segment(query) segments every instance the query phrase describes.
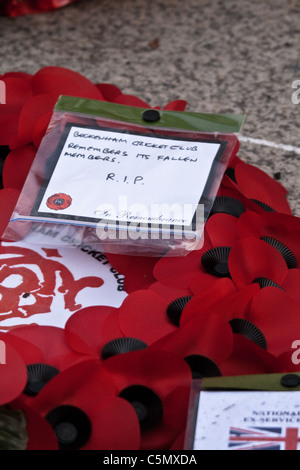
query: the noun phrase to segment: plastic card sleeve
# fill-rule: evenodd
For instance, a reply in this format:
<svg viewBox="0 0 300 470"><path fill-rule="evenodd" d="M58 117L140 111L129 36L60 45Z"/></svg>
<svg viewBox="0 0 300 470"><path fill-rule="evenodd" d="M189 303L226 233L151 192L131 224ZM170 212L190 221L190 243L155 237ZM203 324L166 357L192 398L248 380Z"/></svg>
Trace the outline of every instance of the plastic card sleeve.
<svg viewBox="0 0 300 470"><path fill-rule="evenodd" d="M79 243L91 243L99 245L104 252L153 256L183 256L192 250L201 248L203 241L203 229L227 166L237 152L239 145L235 134L241 127L244 117L237 115L201 115L190 113L135 108L98 101L62 96L55 108L47 131L41 143L3 238L9 241L19 240L38 232L41 225L62 233L60 240L74 239ZM29 240L39 243L38 236Z"/></svg>

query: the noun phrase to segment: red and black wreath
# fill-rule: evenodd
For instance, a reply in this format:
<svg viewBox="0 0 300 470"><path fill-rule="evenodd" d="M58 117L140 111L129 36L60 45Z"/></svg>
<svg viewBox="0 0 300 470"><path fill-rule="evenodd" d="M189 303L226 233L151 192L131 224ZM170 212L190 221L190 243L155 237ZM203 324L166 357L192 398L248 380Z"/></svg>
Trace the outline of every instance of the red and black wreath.
<svg viewBox="0 0 300 470"><path fill-rule="evenodd" d="M0 415L14 412L15 421L21 420L16 410L21 410L26 416L27 424L25 438L16 443L13 436L6 444L9 449L13 443L21 449L164 449L183 450L190 390L193 379L202 377L293 372L300 370L297 352L293 350L294 341L300 340L299 304L300 264L300 219L294 216L287 201L287 190L277 181L236 155L225 174L205 229L203 248L183 257L136 257L106 254L114 270L125 275L124 285L127 295L119 309L99 304L75 311L63 329L35 324L14 328L0 336L7 346L7 364L0 366ZM70 70L57 67L45 67L33 75L20 72L10 72L0 77L5 82L7 93L6 105L0 105L0 155L3 167L0 194L1 223L0 230L2 234L14 208L59 95L70 95L147 108L152 106L135 96L123 94L115 85L90 82L87 78ZM68 195L54 194L50 202L56 211L71 203ZM186 102L181 99L164 105L163 109L184 111ZM18 430L26 429L19 422Z"/></svg>

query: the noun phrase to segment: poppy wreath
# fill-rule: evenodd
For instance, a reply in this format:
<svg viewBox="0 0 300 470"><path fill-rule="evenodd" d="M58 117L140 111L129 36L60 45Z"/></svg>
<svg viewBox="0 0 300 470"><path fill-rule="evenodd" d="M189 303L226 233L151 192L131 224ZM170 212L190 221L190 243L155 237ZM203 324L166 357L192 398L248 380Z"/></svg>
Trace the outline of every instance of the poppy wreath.
<svg viewBox="0 0 300 470"><path fill-rule="evenodd" d="M123 450L155 449L183 450L189 402L189 394L193 379L216 376L280 373L299 371L298 360L292 360L293 346L300 338L299 308L300 258L299 236L300 220L292 214L284 187L261 170L245 162L237 154L227 168L205 227L203 247L183 257L153 257L106 254L111 266L124 276L124 285L127 295L119 308L107 306L78 307L63 328L36 324L16 327L0 335L0 345L5 343L7 363L0 366L0 429L8 415L18 425L21 435L6 433L6 440L0 444L5 448L62 450L66 449ZM93 83L77 72L57 67L45 67L33 75L20 72L7 73L0 78L5 83L7 94L6 104L0 106L1 187L0 191L1 227L3 233L50 119L53 107L59 95L63 94L146 108L152 107L137 96L125 94L113 84ZM163 105L163 109L185 111L186 101L176 100ZM62 205L70 202L66 196L53 195Z"/></svg>

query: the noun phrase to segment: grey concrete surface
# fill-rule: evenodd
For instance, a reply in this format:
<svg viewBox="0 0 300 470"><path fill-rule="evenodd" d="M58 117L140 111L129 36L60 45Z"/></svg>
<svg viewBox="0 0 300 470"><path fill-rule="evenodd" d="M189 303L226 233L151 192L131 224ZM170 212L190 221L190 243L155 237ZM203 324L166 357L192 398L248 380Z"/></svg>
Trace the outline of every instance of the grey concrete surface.
<svg viewBox="0 0 300 470"><path fill-rule="evenodd" d="M300 105L292 103L293 82L300 79L300 2L296 0L83 0L53 12L15 18L0 17L0 74L15 70L33 73L45 66L52 65L67 67L82 73L96 83L114 83L125 93L137 95L153 106L161 106L176 98L188 100L188 111L215 113L246 113L246 119L242 135L259 141L252 142L242 141L239 156L244 160L257 166L272 176L276 175L288 190L290 203L295 215L300 216L300 200L299 196L300 174L300 145L299 141Z"/></svg>

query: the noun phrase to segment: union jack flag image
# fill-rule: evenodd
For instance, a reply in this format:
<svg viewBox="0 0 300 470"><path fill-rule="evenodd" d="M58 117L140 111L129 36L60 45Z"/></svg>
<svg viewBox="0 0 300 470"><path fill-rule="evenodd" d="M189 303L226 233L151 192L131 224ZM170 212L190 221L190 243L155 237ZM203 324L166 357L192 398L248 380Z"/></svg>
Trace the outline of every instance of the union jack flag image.
<svg viewBox="0 0 300 470"><path fill-rule="evenodd" d="M300 442L299 429L290 427L285 428L279 427L254 427L244 428L230 427L229 436L228 449L233 450L297 450Z"/></svg>

